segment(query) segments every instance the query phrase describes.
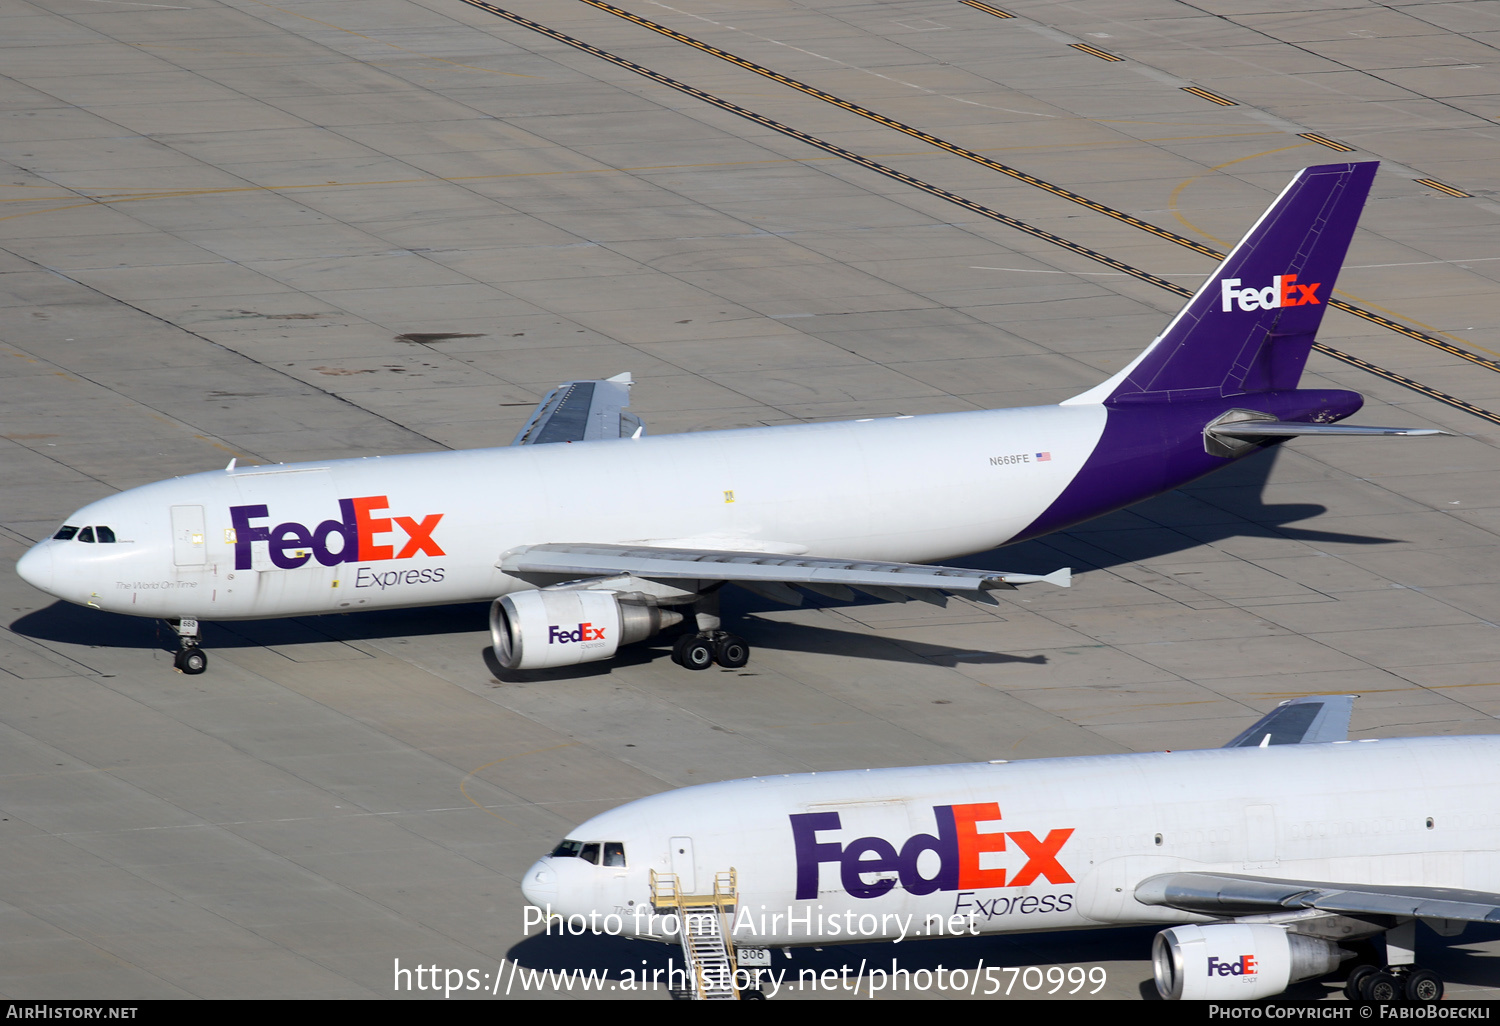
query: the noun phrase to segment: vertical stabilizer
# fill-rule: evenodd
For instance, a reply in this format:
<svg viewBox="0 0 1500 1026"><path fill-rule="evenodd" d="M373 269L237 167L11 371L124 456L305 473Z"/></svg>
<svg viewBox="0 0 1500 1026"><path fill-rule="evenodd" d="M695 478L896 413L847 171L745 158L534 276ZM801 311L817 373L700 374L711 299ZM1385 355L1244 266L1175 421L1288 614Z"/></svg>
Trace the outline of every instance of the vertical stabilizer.
<svg viewBox="0 0 1500 1026"><path fill-rule="evenodd" d="M1175 402L1296 388L1379 163L1375 162L1314 166L1303 169L1142 356L1111 379L1067 403Z"/></svg>

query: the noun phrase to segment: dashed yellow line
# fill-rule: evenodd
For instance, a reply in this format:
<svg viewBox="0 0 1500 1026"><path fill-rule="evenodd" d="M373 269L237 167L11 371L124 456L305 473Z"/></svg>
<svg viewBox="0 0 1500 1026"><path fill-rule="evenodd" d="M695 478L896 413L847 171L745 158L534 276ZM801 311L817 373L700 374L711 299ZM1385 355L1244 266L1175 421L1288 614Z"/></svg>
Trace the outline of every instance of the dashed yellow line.
<svg viewBox="0 0 1500 1026"><path fill-rule="evenodd" d="M786 86L998 172L1059 197L1215 258L1223 259L1218 251L1166 230L1127 213L1098 202L976 152L797 80L705 42L600 0L580 0L586 4L738 66ZM491 5L475 3L494 13L500 13L500 9ZM616 64L625 60L611 57Z"/></svg>
<svg viewBox="0 0 1500 1026"><path fill-rule="evenodd" d="M1221 262L1227 253L1094 200L846 100L602 0L580 0L586 4L860 116L1057 196ZM1374 312L1334 298L1331 306L1490 370L1500 372L1500 363ZM728 109L733 106L640 66L577 40L570 44L625 67ZM1220 167L1313 142L1346 152L1353 149L1313 133L1302 133L1303 142L1230 161ZM548 35L555 32L479 0L464 1ZM769 126L775 123L747 110L741 115ZM1175 200L1186 183L1173 192L1174 215L1185 221L1175 210ZM1187 90L1198 96L1208 92L1194 87ZM813 144L832 152L836 149L818 142ZM553 38L573 40L557 32ZM1423 182L1437 189L1442 183ZM797 130L776 128L791 135ZM895 172L881 171L900 178Z"/></svg>
<svg viewBox="0 0 1500 1026"><path fill-rule="evenodd" d="M1181 90L1222 106L1238 106L1238 102L1195 86L1183 86Z"/></svg>
<svg viewBox="0 0 1500 1026"><path fill-rule="evenodd" d="M481 0L462 0L468 4L601 59L748 120L995 221L1183 297L1191 297L1192 291L1168 280L1013 217L770 118L525 17ZM1314 350L1499 425L1500 415L1323 344L1315 343ZM1500 364L1433 338L1431 343L1500 372ZM1222 260L1224 254L1149 225L1157 234L1181 240L1190 247ZM1422 335L1372 314L1367 317L1414 336ZM621 10L598 0L583 1L614 13ZM1329 304L1364 316L1363 312L1337 300ZM627 12L619 12L630 21L645 21ZM692 44L716 53L716 49L691 40ZM782 81L784 76L767 71L770 76ZM676 38L679 34L664 28L664 33ZM1094 208L1096 204L1079 197L1084 204ZM942 141L921 132L919 137Z"/></svg>
<svg viewBox="0 0 1500 1026"><path fill-rule="evenodd" d="M1126 60L1125 58L1102 50L1085 43L1074 43L1068 45L1073 48L1092 55L1104 60L1113 62Z"/></svg>
<svg viewBox="0 0 1500 1026"><path fill-rule="evenodd" d="M959 2L1003 19L1012 19L1017 16L978 0L959 0Z"/></svg>
<svg viewBox="0 0 1500 1026"><path fill-rule="evenodd" d="M1339 152L1353 152L1354 148L1316 133L1307 132L1298 133L1299 137L1324 146Z"/></svg>
<svg viewBox="0 0 1500 1026"><path fill-rule="evenodd" d="M1418 184L1424 185L1453 197L1462 198L1471 198L1472 194L1429 178L1413 180Z"/></svg>

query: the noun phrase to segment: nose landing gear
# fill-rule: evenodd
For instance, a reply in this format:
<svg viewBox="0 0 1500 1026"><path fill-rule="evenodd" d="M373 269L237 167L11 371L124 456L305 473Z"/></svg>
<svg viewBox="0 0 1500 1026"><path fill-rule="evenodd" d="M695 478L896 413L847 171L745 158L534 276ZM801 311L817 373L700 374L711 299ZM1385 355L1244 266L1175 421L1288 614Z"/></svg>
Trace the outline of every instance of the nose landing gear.
<svg viewBox="0 0 1500 1026"><path fill-rule="evenodd" d="M196 675L205 672L207 665L207 656L200 646L201 637L199 620L184 618L182 619L170 619L166 621L178 636L179 649L174 658L174 669L187 675Z"/></svg>

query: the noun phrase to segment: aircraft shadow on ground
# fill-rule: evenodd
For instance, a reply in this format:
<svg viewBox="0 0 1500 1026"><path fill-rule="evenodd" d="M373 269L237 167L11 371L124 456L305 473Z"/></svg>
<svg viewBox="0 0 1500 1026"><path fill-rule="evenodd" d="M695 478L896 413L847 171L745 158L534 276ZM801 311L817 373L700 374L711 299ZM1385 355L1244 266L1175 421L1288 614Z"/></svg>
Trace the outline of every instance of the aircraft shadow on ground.
<svg viewBox="0 0 1500 1026"><path fill-rule="evenodd" d="M1203 545L1210 545L1236 538L1255 537L1298 541L1313 545L1387 545L1404 540L1317 530L1292 525L1328 513L1327 506L1311 503L1264 503L1263 492L1280 451L1274 449L1245 459L1189 485L1131 507L1038 539L951 561L954 566L1044 573L1071 562L1075 570L1102 569L1129 563L1144 562Z"/></svg>
<svg viewBox="0 0 1500 1026"><path fill-rule="evenodd" d="M735 671L715 667L703 673L732 673L738 676L757 676L754 649L806 652L857 659L953 667L960 664L1028 663L1042 665L1049 661L1046 655L1026 656L959 649L936 644L895 641L880 636L818 626L754 619L753 613L770 608L781 609L752 596L742 609L740 604L726 595L723 604L725 629L743 631L753 648L750 666ZM641 665L670 658L673 643L684 631L672 630L650 641L621 648L610 661L544 670L503 670L490 647L483 649L482 657L492 676L504 683L539 683L610 674L612 668ZM846 606L850 603L826 603Z"/></svg>
<svg viewBox="0 0 1500 1026"><path fill-rule="evenodd" d="M320 642L353 641L460 633L488 630L488 602L292 618L277 618L251 621L203 622L203 646L206 650L280 646ZM37 640L102 647L177 650L176 636L162 621L94 610L60 601L16 619L9 628L17 634Z"/></svg>

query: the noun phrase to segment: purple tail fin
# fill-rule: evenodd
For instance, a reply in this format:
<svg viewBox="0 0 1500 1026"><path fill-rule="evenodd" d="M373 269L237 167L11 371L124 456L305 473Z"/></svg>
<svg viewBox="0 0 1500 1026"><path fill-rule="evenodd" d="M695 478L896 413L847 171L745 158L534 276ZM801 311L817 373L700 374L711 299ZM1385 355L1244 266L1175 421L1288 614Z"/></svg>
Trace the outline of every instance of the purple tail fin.
<svg viewBox="0 0 1500 1026"><path fill-rule="evenodd" d="M1302 170L1152 345L1128 367L1103 384L1068 402L1174 402L1296 388L1374 177L1378 162L1313 166Z"/></svg>

